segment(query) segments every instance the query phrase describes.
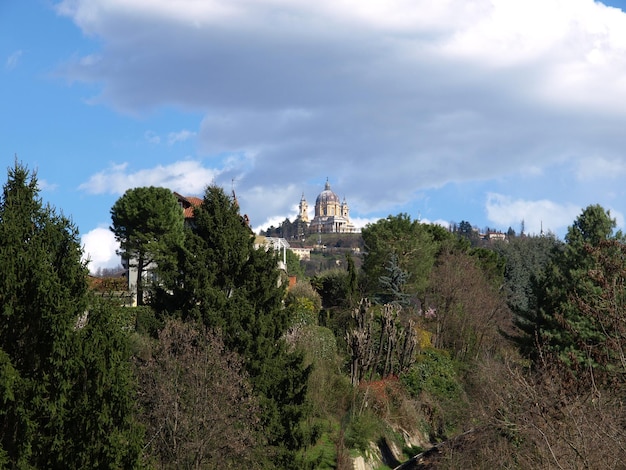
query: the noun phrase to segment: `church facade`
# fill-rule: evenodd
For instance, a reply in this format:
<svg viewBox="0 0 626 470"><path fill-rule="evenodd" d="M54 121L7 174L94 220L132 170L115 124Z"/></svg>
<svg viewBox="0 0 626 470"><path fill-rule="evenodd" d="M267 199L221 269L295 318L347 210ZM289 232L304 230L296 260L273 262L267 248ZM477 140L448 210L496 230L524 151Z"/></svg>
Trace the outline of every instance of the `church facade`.
<svg viewBox="0 0 626 470"><path fill-rule="evenodd" d="M355 233L359 231L352 223L349 218L349 207L345 199L341 200L331 189L330 184L327 179L324 190L319 194L316 200L313 220L309 221L308 204L303 193L299 206L299 211L298 220L307 224L309 233Z"/></svg>

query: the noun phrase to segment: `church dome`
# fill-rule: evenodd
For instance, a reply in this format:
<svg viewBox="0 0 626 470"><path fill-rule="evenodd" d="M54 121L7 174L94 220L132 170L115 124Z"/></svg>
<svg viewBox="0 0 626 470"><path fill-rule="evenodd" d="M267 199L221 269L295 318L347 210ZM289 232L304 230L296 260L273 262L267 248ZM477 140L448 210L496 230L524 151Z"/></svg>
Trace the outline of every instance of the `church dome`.
<svg viewBox="0 0 626 470"><path fill-rule="evenodd" d="M330 187L330 183L327 181L325 185L325 189L318 196L316 200L316 204L333 203L339 203L340 201L339 197L332 191Z"/></svg>

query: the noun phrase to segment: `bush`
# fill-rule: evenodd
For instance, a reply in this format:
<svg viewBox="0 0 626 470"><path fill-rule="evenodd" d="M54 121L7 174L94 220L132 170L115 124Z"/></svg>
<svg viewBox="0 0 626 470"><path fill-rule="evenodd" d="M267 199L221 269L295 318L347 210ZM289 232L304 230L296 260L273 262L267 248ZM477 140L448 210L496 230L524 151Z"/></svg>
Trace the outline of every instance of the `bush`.
<svg viewBox="0 0 626 470"><path fill-rule="evenodd" d="M324 272L316 276L312 281L314 287L321 297L323 307L328 308L349 305L349 272L339 269L333 269Z"/></svg>
<svg viewBox="0 0 626 470"><path fill-rule="evenodd" d="M461 398L462 389L454 363L447 352L431 348L424 351L417 356L415 364L411 366L410 370L401 376L401 380L413 397L418 397L423 391L437 398L452 400Z"/></svg>
<svg viewBox="0 0 626 470"><path fill-rule="evenodd" d="M285 306L290 312L291 322L292 326L305 325L318 325L318 317L321 307L321 300L320 296L308 282L299 282L289 289L285 299Z"/></svg>
<svg viewBox="0 0 626 470"><path fill-rule="evenodd" d="M379 437L383 434L384 426L380 419L370 410L366 410L361 413L353 415L346 427L344 437L346 446L352 449L356 449L364 455L370 447L370 442L377 441Z"/></svg>
<svg viewBox="0 0 626 470"><path fill-rule="evenodd" d="M157 339L159 330L163 327L163 322L156 317L153 309L148 306L140 306L132 308L126 308L135 312L135 331L142 335L148 335Z"/></svg>

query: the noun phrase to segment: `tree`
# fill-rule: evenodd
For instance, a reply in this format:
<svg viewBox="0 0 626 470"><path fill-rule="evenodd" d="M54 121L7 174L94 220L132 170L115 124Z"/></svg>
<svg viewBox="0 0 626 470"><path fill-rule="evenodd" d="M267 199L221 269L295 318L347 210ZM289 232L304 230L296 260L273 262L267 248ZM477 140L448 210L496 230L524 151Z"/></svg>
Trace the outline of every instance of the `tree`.
<svg viewBox="0 0 626 470"><path fill-rule="evenodd" d="M147 427L148 445L161 468L262 468L254 449L258 444L259 407L246 376L240 357L226 348L220 336L207 330L205 326L169 319L145 360L137 358L136 367L142 390L141 399L143 414L142 418Z"/></svg>
<svg viewBox="0 0 626 470"><path fill-rule="evenodd" d="M141 187L127 190L123 196L118 199L111 209L112 224L111 229L120 245L120 254L130 267L135 267L137 272L136 291L136 297L138 305L144 305L144 290L143 286L145 270L166 272L166 265L175 262L176 248L182 243L183 237L184 217L176 198L168 188L150 187ZM169 271L175 270L170 267Z"/></svg>
<svg viewBox="0 0 626 470"><path fill-rule="evenodd" d="M131 368L128 332L123 330L118 322L114 321L114 304L103 300L99 301L92 299L92 305L86 318L85 326L76 330L79 345L77 353L80 361L72 394L71 419L67 426L71 431L73 444L66 443L66 452L74 468L134 468L139 467L143 444L143 429L137 421L135 416L137 396L136 382Z"/></svg>
<svg viewBox="0 0 626 470"><path fill-rule="evenodd" d="M81 259L82 252L77 230L68 219L43 204L39 196L36 176L17 163L9 171L0 204L0 320L0 462L15 468L97 468L122 461L128 468L136 465L139 457L138 432L133 426L126 388L122 379L123 359L115 344L103 347L95 325L79 330L79 321L91 306L87 288L88 269ZM108 383L111 376L120 382ZM108 373L109 366L117 372ZM85 407L85 399L89 399L89 406Z"/></svg>
<svg viewBox="0 0 626 470"><path fill-rule="evenodd" d="M363 264L363 270L366 277L367 287L370 292L380 295L392 294L388 284L381 285L381 278L389 275L387 270L392 262L394 269L406 273L401 294L411 297L415 296L424 291L428 281L428 276L433 265L438 248L429 229L418 221L414 221L406 214L401 214L397 216L390 216L373 224L368 224L361 233L365 244L365 252Z"/></svg>
<svg viewBox="0 0 626 470"><path fill-rule="evenodd" d="M301 280L305 278L304 270L301 264L300 259L292 250L286 250L286 261L288 274L291 276L296 276L296 278Z"/></svg>
<svg viewBox="0 0 626 470"><path fill-rule="evenodd" d="M458 228L458 235L470 241L473 246L477 244L479 237L478 230L473 228L470 222L464 220L459 223Z"/></svg>
<svg viewBox="0 0 626 470"><path fill-rule="evenodd" d="M562 243L553 236L527 236L513 238L508 241L497 242L492 245L493 250L499 254L505 260L504 275L504 288L510 308L516 313L528 311L530 307L534 302L534 290L533 286L537 279L542 275L552 256L557 254L562 248Z"/></svg>
<svg viewBox="0 0 626 470"><path fill-rule="evenodd" d="M502 341L500 331L509 329L508 311L498 293L498 289L489 278L489 274L480 265L480 259L462 252L452 252L441 255L431 275L431 284L428 290L428 296L436 310L432 321L435 327L433 345L437 348L449 350L454 358L470 362L495 351Z"/></svg>
<svg viewBox="0 0 626 470"><path fill-rule="evenodd" d="M277 453L275 459L282 467L294 456L290 453L299 446L298 426L303 410L308 370L303 367L302 355L288 352L283 337L289 323L288 311L283 307L285 284L280 282L280 273L277 267L278 258L271 250L255 249L253 234L240 215L237 203L216 186L210 186L206 189L202 204L196 208L194 225L188 230L184 246L179 251L178 271L170 278L174 281L158 290L157 308L170 314L177 312L183 319L200 321L210 328L220 328L226 347L241 355L255 392L259 397L262 410L262 422L269 447Z"/></svg>
<svg viewBox="0 0 626 470"><path fill-rule="evenodd" d="M569 228L565 239L566 243L561 252L557 252L548 265L544 274L536 285L536 304L520 320L519 324L529 339L536 339L538 349L530 349L531 355L537 357L540 351L556 354L563 363L575 368L588 362L588 356L581 344L600 340L603 334L580 306L580 298L602 294L592 287L593 281L589 274L590 270L594 269L596 262L592 254L601 244L607 241L624 242L621 232L613 233L616 223L600 205L591 205L584 210Z"/></svg>

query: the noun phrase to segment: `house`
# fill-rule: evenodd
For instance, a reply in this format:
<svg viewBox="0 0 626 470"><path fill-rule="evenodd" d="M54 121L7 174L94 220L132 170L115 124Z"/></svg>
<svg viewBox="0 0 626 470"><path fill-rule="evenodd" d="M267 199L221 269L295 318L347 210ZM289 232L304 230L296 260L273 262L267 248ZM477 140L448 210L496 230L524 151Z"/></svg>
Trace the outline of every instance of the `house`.
<svg viewBox="0 0 626 470"><path fill-rule="evenodd" d="M290 247L291 251L301 260L310 260L312 248L310 247Z"/></svg>
<svg viewBox="0 0 626 470"><path fill-rule="evenodd" d="M286 257L286 250L291 249L289 243L283 238L271 237L267 237L259 235L255 237L254 248L257 249L263 247L266 251L272 249L275 251L282 251L282 261L279 261L278 265L279 269L287 272Z"/></svg>
<svg viewBox="0 0 626 470"><path fill-rule="evenodd" d="M184 196L176 192L173 192L174 196L178 199L179 204L182 209L186 224L192 223L194 216L194 209L202 204L202 199L198 197L188 196L190 197Z"/></svg>

